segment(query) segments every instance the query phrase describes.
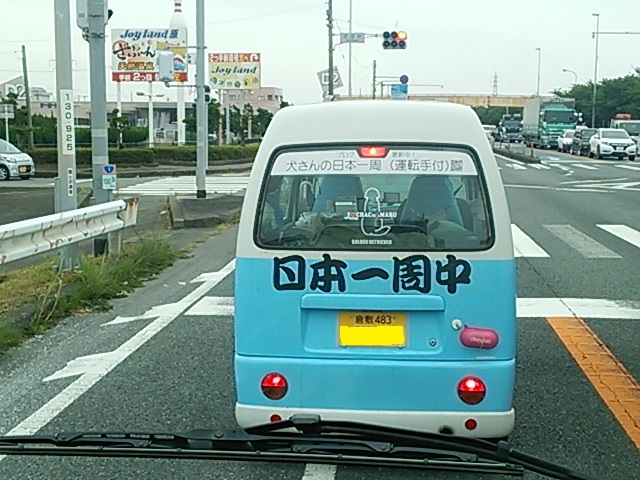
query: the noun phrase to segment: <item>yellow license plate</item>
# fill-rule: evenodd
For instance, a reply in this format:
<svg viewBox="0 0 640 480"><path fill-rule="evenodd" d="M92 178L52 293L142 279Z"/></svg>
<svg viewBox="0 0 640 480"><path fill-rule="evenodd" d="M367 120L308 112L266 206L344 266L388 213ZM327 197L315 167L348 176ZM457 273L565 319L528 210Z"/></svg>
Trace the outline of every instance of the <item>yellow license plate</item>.
<svg viewBox="0 0 640 480"><path fill-rule="evenodd" d="M359 312L339 312L339 337L338 341L340 346L381 347L402 347L407 345L406 329L407 325L407 315L403 313Z"/></svg>
<svg viewBox="0 0 640 480"><path fill-rule="evenodd" d="M19 167L19 173L24 173L28 172L28 168L26 167Z"/></svg>

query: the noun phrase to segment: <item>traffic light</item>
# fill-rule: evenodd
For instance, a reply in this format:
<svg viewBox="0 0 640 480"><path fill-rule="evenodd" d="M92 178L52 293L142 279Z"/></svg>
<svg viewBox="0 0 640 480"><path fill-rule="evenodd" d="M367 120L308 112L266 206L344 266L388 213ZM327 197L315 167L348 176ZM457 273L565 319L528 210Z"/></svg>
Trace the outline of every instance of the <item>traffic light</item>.
<svg viewBox="0 0 640 480"><path fill-rule="evenodd" d="M406 31L386 31L383 35L383 49L406 49L408 36Z"/></svg>
<svg viewBox="0 0 640 480"><path fill-rule="evenodd" d="M210 102L211 104L211 88L209 85L205 84L204 87L204 95L205 103L209 104Z"/></svg>

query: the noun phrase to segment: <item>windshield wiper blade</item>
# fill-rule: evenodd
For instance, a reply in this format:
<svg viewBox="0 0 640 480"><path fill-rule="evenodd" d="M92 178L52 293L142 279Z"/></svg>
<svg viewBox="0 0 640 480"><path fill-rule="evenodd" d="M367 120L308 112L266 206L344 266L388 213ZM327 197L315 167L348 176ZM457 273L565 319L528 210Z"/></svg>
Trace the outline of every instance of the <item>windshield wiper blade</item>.
<svg viewBox="0 0 640 480"><path fill-rule="evenodd" d="M175 434L149 433L65 433L47 435L0 437L0 455L33 455L159 458L304 463L319 463L364 466L393 467L522 476L525 469L563 480L596 480L563 467L511 449L505 442L495 443L446 435L421 433L349 422L322 422L318 416L294 416L290 419L245 430L196 430Z"/></svg>

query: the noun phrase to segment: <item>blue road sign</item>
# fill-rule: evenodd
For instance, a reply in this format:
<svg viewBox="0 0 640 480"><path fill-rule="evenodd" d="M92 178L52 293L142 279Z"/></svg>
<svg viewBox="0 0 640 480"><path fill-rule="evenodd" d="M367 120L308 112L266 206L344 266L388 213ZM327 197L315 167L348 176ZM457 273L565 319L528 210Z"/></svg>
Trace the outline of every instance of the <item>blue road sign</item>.
<svg viewBox="0 0 640 480"><path fill-rule="evenodd" d="M116 165L104 165L103 168L103 174L106 175L112 175L116 173Z"/></svg>
<svg viewBox="0 0 640 480"><path fill-rule="evenodd" d="M398 100L404 100L408 99L408 85L404 84L391 84L391 99Z"/></svg>
<svg viewBox="0 0 640 480"><path fill-rule="evenodd" d="M400 78L400 82L403 84L407 84L409 81L409 77L406 75L402 75Z"/></svg>

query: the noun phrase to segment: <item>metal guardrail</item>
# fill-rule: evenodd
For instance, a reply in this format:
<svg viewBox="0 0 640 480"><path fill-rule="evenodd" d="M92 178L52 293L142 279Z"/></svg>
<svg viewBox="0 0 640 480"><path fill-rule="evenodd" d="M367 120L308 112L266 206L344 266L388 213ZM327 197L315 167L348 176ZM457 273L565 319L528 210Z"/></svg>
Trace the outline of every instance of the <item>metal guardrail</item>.
<svg viewBox="0 0 640 480"><path fill-rule="evenodd" d="M63 212L4 225L0 225L0 266L18 260L73 244L105 234L121 230L136 224L139 202L138 197L126 200L120 200L70 211Z"/></svg>

